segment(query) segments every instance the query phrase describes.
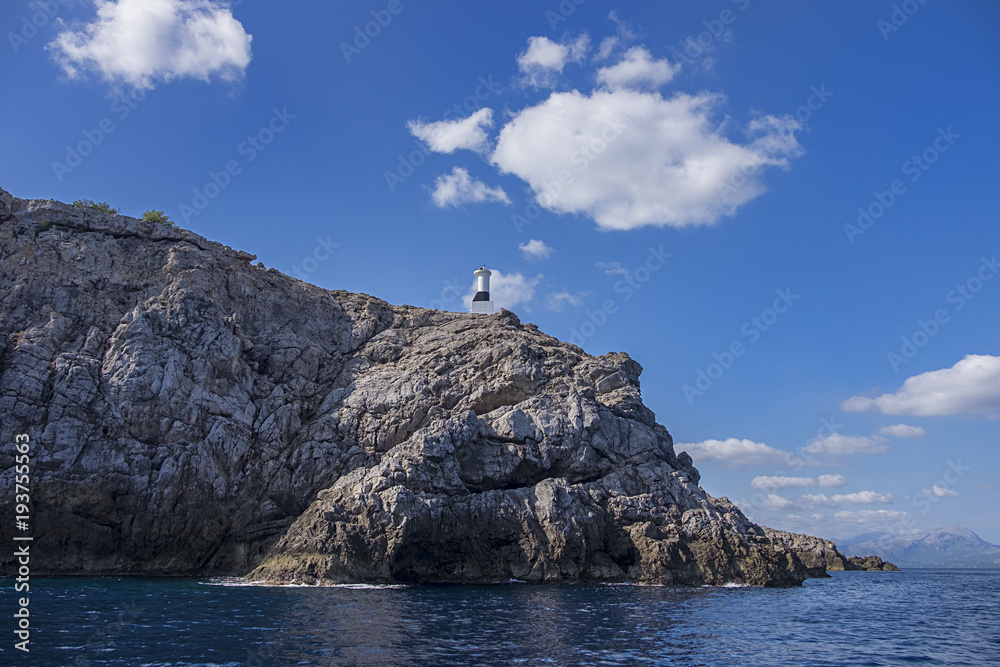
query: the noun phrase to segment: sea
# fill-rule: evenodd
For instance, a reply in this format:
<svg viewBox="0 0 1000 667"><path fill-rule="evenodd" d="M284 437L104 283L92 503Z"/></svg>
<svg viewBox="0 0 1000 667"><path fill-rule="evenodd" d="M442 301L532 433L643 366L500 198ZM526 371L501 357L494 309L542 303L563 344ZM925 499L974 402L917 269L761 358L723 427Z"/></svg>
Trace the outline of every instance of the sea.
<svg viewBox="0 0 1000 667"><path fill-rule="evenodd" d="M156 667L299 665L749 665L1000 665L1000 570L912 570L900 572L842 572L789 589L573 584L533 585L514 582L487 586L369 586L303 587L247 586L236 580L120 578L33 578L30 583L30 653L16 649L13 616L23 594L15 592L13 579L0 580L0 608L6 629L0 642L0 665L102 665Z"/></svg>

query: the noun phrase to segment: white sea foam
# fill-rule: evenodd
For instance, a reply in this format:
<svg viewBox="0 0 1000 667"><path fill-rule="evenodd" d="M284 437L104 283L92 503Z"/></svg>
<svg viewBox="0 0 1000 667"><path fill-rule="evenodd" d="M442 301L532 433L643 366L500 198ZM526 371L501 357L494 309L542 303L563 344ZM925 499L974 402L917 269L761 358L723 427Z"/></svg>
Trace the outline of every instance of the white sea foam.
<svg viewBox="0 0 1000 667"><path fill-rule="evenodd" d="M357 583L335 584L276 583L256 581L247 581L241 578L227 577L218 577L197 583L203 585L230 587L263 587L286 588L340 588L361 590L400 589L408 588L406 584L373 584Z"/></svg>

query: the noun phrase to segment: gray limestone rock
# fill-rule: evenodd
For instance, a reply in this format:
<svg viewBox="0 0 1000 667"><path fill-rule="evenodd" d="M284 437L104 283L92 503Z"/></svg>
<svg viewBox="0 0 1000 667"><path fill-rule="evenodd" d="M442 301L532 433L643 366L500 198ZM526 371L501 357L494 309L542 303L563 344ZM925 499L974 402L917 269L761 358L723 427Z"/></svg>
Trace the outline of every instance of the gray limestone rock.
<svg viewBox="0 0 1000 667"><path fill-rule="evenodd" d="M884 562L878 556L848 557L836 548L836 544L832 541L806 535L781 531L765 527L764 532L772 542L781 544L795 553L808 569L810 577L826 577L828 571L862 570L873 571L899 571L893 563Z"/></svg>
<svg viewBox="0 0 1000 667"><path fill-rule="evenodd" d="M808 574L795 549L771 537L726 500L708 497L687 453L675 454L671 436L639 398L640 365L623 353L593 357L505 311L490 317L391 305L368 295L328 291L251 263L256 258L181 229L50 201L16 199L0 189L0 492L11 498L14 435L27 432L32 438L33 574L245 574L262 581L356 582L631 581L654 583L796 585ZM13 527L2 521L0 539L9 543Z"/></svg>

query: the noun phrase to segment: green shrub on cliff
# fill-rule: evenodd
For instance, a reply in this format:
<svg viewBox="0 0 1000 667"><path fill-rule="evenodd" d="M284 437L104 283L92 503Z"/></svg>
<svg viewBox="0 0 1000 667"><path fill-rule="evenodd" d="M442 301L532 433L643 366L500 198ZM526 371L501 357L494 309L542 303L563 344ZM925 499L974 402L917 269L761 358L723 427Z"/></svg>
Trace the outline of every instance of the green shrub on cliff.
<svg viewBox="0 0 1000 667"><path fill-rule="evenodd" d="M109 204L105 202L97 202L87 199L82 199L73 201L73 206L88 208L112 214L117 214L117 209L111 208Z"/></svg>
<svg viewBox="0 0 1000 667"><path fill-rule="evenodd" d="M148 210L143 213L142 220L158 223L170 227L175 226L175 223L162 211Z"/></svg>

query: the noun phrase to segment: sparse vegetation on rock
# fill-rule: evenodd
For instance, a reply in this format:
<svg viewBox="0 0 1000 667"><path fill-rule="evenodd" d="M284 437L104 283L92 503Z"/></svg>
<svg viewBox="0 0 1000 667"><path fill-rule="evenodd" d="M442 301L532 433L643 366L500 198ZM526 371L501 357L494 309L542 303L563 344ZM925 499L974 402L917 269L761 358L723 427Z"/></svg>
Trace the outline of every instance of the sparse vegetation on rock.
<svg viewBox="0 0 1000 667"><path fill-rule="evenodd" d="M81 199L73 201L73 206L92 209L112 214L117 214L117 209L111 208L109 204L105 202L97 202L87 199Z"/></svg>
<svg viewBox="0 0 1000 667"><path fill-rule="evenodd" d="M152 210L148 210L143 213L142 220L161 224L170 227L175 226L175 223L162 211Z"/></svg>

